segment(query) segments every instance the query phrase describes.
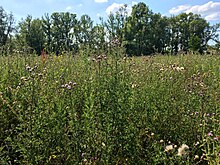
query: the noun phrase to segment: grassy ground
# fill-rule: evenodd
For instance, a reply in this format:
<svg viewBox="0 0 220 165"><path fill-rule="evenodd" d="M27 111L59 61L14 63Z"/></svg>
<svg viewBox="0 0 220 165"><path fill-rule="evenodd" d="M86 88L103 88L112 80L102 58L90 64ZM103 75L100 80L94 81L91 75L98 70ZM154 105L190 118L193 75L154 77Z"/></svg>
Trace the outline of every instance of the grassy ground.
<svg viewBox="0 0 220 165"><path fill-rule="evenodd" d="M67 56L40 58L42 57L24 56L0 57L0 159L0 164L162 164L218 164L220 160L220 148L219 144L220 132L220 56L201 56L197 55L177 56L165 56L126 58L100 56L88 59L85 52L75 58Z"/></svg>

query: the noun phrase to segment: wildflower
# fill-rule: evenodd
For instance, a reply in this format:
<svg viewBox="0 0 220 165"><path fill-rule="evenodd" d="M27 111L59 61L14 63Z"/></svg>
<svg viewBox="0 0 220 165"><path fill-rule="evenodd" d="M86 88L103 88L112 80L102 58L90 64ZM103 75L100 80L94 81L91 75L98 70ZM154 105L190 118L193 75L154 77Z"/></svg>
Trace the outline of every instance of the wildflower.
<svg viewBox="0 0 220 165"><path fill-rule="evenodd" d="M69 89L70 91L71 87L70 84L69 86L68 84L67 89Z"/></svg>
<svg viewBox="0 0 220 165"><path fill-rule="evenodd" d="M137 86L137 84L132 84L132 88L138 87Z"/></svg>
<svg viewBox="0 0 220 165"><path fill-rule="evenodd" d="M199 145L199 144L198 140L195 144L195 146Z"/></svg>
<svg viewBox="0 0 220 165"><path fill-rule="evenodd" d="M178 150L178 154L176 155L180 156L184 156L186 154L186 150L190 148L185 144L183 144Z"/></svg>
<svg viewBox="0 0 220 165"><path fill-rule="evenodd" d="M218 141L218 137L214 137L213 139L217 141Z"/></svg>
<svg viewBox="0 0 220 165"><path fill-rule="evenodd" d="M82 153L81 156L84 157L85 155L85 153Z"/></svg>
<svg viewBox="0 0 220 165"><path fill-rule="evenodd" d="M175 67L175 70L180 71L184 70L184 67Z"/></svg>
<svg viewBox="0 0 220 165"><path fill-rule="evenodd" d="M165 152L170 152L174 149L173 146L174 145L169 145L165 147Z"/></svg>
<svg viewBox="0 0 220 165"><path fill-rule="evenodd" d="M161 143L163 143L165 141L161 139L160 142Z"/></svg>
<svg viewBox="0 0 220 165"><path fill-rule="evenodd" d="M104 142L102 142L102 146L105 147L106 146Z"/></svg>
<svg viewBox="0 0 220 165"><path fill-rule="evenodd" d="M200 113L196 112L195 111L195 115L198 115Z"/></svg>
<svg viewBox="0 0 220 165"><path fill-rule="evenodd" d="M32 68L28 65L26 65L26 70L30 70Z"/></svg>
<svg viewBox="0 0 220 165"><path fill-rule="evenodd" d="M154 133L151 133L151 136L154 136Z"/></svg>
<svg viewBox="0 0 220 165"><path fill-rule="evenodd" d="M199 158L199 156L197 155L195 155L194 160L200 159Z"/></svg>
<svg viewBox="0 0 220 165"><path fill-rule="evenodd" d="M213 136L212 132L210 132L209 131L208 136Z"/></svg>

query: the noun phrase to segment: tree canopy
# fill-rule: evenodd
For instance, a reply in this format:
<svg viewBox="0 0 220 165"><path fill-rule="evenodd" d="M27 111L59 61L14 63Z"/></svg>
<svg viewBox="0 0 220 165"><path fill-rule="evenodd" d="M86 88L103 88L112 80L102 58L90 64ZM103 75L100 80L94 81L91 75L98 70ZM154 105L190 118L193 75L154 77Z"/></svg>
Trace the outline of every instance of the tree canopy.
<svg viewBox="0 0 220 165"><path fill-rule="evenodd" d="M30 15L25 19L20 22L16 28L14 28L14 18L12 14L7 14L1 6L0 9L0 46L2 47L8 44L15 49L19 49L30 48L39 55L44 48L47 52L59 54L63 51L69 51L76 52L85 46L95 50L99 50L108 51L112 46L113 42L117 41L117 46L123 48L128 55L133 56L148 55L156 53L168 53L175 54L178 52L198 51L202 54L207 48L209 40L213 40L219 45L218 32L220 24L212 25L199 15L191 13L182 13L178 15L169 17L163 16L159 13L154 13L145 3L141 2L133 6L131 14L129 16L127 9L127 5L122 6L116 13L110 13L105 21L100 17L101 23L95 24L89 15L83 15L78 19L76 14L65 12L55 12L50 15L46 14L41 18L33 19Z"/></svg>

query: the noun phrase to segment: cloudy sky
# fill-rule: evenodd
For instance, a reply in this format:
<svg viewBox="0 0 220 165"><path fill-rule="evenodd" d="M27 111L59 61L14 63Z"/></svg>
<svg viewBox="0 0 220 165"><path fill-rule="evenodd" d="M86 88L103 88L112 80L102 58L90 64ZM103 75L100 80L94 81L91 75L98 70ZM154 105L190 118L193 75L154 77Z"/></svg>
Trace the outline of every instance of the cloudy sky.
<svg viewBox="0 0 220 165"><path fill-rule="evenodd" d="M109 12L113 12L119 8L123 4L128 4L128 10L131 10L131 6L139 2L145 2L153 12L160 13L164 15L170 16L172 14L178 14L182 12L187 12L185 13L191 12L199 14L211 23L215 23L220 22L220 0L212 0L214 1L206 0L1 0L0 5L8 12L12 12L18 22L21 18L25 18L29 14L35 18L39 18L45 14L45 13L62 12L68 11L69 12L75 13L79 16L83 14L88 14L93 20L97 20L101 16L105 18Z"/></svg>

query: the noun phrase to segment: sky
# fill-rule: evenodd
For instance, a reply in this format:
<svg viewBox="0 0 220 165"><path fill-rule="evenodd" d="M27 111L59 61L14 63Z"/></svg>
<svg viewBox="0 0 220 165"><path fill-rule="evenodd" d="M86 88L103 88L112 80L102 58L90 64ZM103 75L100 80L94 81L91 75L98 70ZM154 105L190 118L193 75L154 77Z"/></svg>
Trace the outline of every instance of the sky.
<svg viewBox="0 0 220 165"><path fill-rule="evenodd" d="M87 14L96 22L98 22L100 16L106 18L109 13L117 11L118 8L124 4L128 4L128 11L131 11L133 5L137 4L139 2L143 2L148 5L151 10L155 13L160 13L163 15L169 16L178 14L182 12L186 12L187 13L192 12L198 14L202 14L200 15L212 24L220 23L220 0L212 0L214 1L206 0L0 0L0 6L2 6L7 13L11 12L15 17L17 22L21 21L22 18L26 18L28 14L35 18L40 18L46 13L50 14L54 12L67 12L76 13L79 18L82 14Z"/></svg>

